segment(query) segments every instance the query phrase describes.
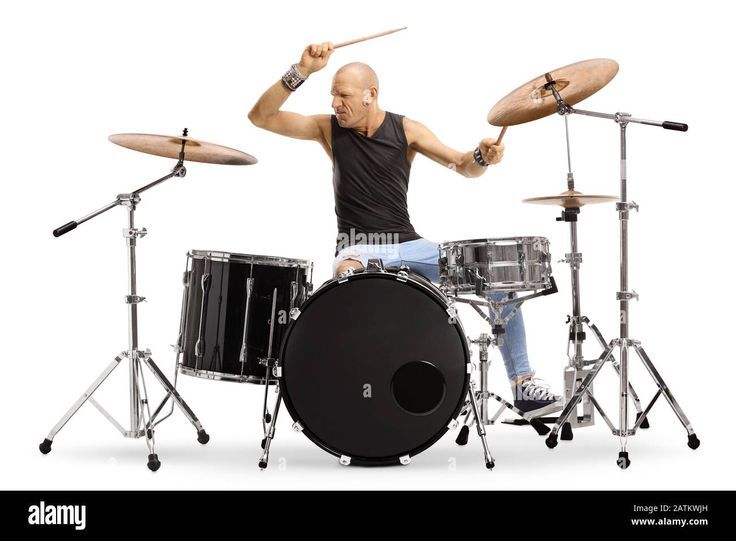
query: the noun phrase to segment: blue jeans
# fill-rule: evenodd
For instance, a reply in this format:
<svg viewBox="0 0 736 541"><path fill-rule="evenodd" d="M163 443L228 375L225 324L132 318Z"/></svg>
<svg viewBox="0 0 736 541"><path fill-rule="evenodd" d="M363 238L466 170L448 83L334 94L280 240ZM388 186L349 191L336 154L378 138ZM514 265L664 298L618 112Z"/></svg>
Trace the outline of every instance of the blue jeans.
<svg viewBox="0 0 736 541"><path fill-rule="evenodd" d="M437 244L425 239L419 239L398 244L384 245L359 245L351 246L341 250L337 255L333 267L333 271L340 262L348 259L360 261L365 267L369 259L382 259L385 266L407 265L415 272L435 283L439 283L439 253ZM508 377L512 383L533 373L528 360L524 322L520 309L505 327L506 332L503 338L503 344L500 349ZM505 293L494 293L487 296L495 300L501 300L507 297ZM512 306L506 306L501 313L503 318L512 310Z"/></svg>

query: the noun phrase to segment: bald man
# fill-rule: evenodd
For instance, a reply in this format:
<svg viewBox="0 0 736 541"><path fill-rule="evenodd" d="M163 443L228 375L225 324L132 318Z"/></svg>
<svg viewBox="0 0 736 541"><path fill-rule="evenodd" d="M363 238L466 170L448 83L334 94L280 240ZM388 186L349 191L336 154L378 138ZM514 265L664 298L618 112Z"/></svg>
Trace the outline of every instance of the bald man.
<svg viewBox="0 0 736 541"><path fill-rule="evenodd" d="M333 268L334 275L365 267L369 259L380 258L387 265L405 265L434 282L439 282L438 245L419 236L410 221L407 205L407 194L411 164L418 153L469 178L481 176L489 166L502 160L504 147L492 138L482 139L474 150L462 152L443 144L432 131L419 122L381 109L378 104L379 82L375 70L363 63L346 64L335 73L331 90L333 115L322 114L308 116L281 110L288 97L310 76L324 68L334 50L332 42L307 45L299 61L261 96L248 115L253 125L285 136L318 142L333 162L333 182L338 229L337 248ZM517 408L534 417L561 410L563 400L535 377L528 360L523 319L519 311L508 325L501 350Z"/></svg>

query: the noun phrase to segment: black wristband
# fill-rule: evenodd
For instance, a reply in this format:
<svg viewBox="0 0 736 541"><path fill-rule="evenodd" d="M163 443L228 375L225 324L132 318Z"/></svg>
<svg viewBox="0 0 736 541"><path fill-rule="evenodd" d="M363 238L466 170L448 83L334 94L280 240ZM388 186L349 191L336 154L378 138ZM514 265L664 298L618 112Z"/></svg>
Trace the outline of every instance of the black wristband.
<svg viewBox="0 0 736 541"><path fill-rule="evenodd" d="M282 81L286 88L292 92L296 90L307 78L307 76L302 75L295 64L290 67L290 68L282 77Z"/></svg>
<svg viewBox="0 0 736 541"><path fill-rule="evenodd" d="M474 160L477 164L484 167L487 167L491 164L483 159L480 147L476 147L476 148L473 154Z"/></svg>

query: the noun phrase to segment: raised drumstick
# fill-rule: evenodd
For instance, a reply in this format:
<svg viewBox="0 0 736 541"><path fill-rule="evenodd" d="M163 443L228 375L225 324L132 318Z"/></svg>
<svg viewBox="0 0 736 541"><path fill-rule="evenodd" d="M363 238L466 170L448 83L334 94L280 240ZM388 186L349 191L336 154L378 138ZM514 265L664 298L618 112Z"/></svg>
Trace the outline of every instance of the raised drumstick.
<svg viewBox="0 0 736 541"><path fill-rule="evenodd" d="M496 141L496 144L500 144L502 141L507 129L507 126L503 126L501 131Z"/></svg>
<svg viewBox="0 0 736 541"><path fill-rule="evenodd" d="M334 45L334 49L340 48L345 46L350 45L368 40L373 39L387 35L403 30L407 29L409 27L404 27L398 28L367 36L343 42Z"/></svg>

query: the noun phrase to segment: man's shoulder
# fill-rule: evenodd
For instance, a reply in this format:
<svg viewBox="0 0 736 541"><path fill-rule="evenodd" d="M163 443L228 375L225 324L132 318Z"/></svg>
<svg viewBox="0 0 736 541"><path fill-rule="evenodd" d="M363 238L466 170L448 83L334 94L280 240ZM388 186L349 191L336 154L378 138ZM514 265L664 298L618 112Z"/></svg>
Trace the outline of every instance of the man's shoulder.
<svg viewBox="0 0 736 541"><path fill-rule="evenodd" d="M413 143L416 137L418 129L422 128L422 124L416 121L405 116L402 116L402 125L409 144Z"/></svg>
<svg viewBox="0 0 736 541"><path fill-rule="evenodd" d="M331 119L336 117L334 116L336 115L324 114L317 114L312 116L313 119L320 124L324 124L328 125L331 123Z"/></svg>
<svg viewBox="0 0 736 541"><path fill-rule="evenodd" d="M330 133L331 133L334 115L324 114L318 114L310 116L319 128L321 133L325 136Z"/></svg>

